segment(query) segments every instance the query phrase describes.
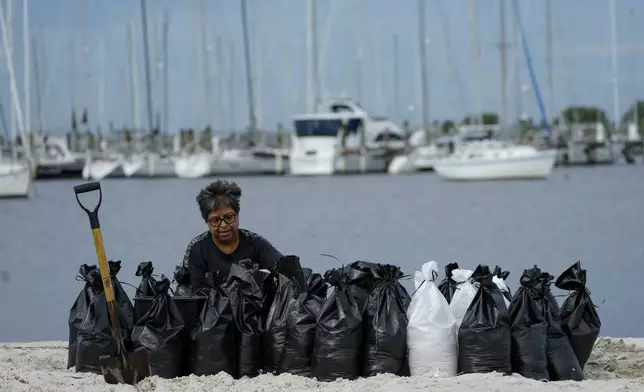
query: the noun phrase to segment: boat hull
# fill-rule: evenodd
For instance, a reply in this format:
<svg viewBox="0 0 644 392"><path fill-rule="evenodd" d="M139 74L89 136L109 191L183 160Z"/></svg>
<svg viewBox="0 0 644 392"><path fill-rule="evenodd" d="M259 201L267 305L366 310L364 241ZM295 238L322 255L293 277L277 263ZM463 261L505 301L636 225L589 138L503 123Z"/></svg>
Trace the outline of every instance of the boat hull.
<svg viewBox="0 0 644 392"><path fill-rule="evenodd" d="M462 161L446 159L436 163L434 166L434 171L445 180L464 181L497 180L524 179L544 179L548 177L553 169L557 153L549 151L547 152L541 152L533 156L509 158L494 160L488 159Z"/></svg>
<svg viewBox="0 0 644 392"><path fill-rule="evenodd" d="M334 154L320 154L313 156L291 156L290 163L289 174L293 176L312 176L342 174L384 173L386 173L388 165L385 157L379 154L368 153L364 157L357 154L352 154L344 156Z"/></svg>
<svg viewBox="0 0 644 392"><path fill-rule="evenodd" d="M10 162L11 163L0 163L0 198L23 198L28 197L30 182L31 184L31 173L29 167L23 164Z"/></svg>
<svg viewBox="0 0 644 392"><path fill-rule="evenodd" d="M177 177L183 179L191 179L205 177L211 175L211 165L212 157L208 154L196 154L190 156L180 157L176 157L174 161L174 172Z"/></svg>
<svg viewBox="0 0 644 392"><path fill-rule="evenodd" d="M213 175L261 175L265 174L278 175L282 174L289 169L289 162L287 157L276 158L276 157L265 157L260 158L251 156L224 156L213 159L211 167Z"/></svg>
<svg viewBox="0 0 644 392"><path fill-rule="evenodd" d="M87 160L83 168L82 173L82 177L86 180L90 180L99 181L113 174L116 169L120 167L120 162L117 160Z"/></svg>

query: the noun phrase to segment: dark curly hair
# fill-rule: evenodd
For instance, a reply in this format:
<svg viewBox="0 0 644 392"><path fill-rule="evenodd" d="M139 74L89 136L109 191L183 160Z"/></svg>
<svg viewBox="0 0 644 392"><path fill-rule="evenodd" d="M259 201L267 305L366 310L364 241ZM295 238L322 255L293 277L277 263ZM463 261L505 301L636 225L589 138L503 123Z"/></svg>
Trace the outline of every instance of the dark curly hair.
<svg viewBox="0 0 644 392"><path fill-rule="evenodd" d="M213 211L219 208L229 206L237 213L239 213L240 207L240 200L242 193L241 189L234 181L217 180L207 186L198 193L196 200L201 214L204 220L208 220L208 215Z"/></svg>

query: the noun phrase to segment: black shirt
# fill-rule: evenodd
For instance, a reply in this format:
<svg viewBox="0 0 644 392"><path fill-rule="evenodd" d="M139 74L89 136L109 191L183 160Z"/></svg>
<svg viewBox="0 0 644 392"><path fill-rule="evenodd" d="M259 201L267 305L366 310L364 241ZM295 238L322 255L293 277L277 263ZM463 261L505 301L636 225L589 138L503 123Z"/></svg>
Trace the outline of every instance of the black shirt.
<svg viewBox="0 0 644 392"><path fill-rule="evenodd" d="M191 279L191 285L195 288L203 287L205 283L205 276L207 272L218 273L222 276L228 276L232 263L238 264L241 260L248 259L260 269L273 270L282 255L270 242L263 237L253 232L243 229L239 229L239 242L235 251L230 254L224 253L217 247L208 231L194 238L187 246L183 261L183 265L189 268Z"/></svg>

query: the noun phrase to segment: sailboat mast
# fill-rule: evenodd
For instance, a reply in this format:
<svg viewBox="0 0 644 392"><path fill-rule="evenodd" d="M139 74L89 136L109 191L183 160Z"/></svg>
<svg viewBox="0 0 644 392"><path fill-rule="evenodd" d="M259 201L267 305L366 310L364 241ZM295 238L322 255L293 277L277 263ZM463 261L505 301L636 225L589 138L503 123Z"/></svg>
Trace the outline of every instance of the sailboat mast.
<svg viewBox="0 0 644 392"><path fill-rule="evenodd" d="M104 125L105 107L105 48L103 38L101 38L98 45L99 67L98 91L97 102L98 128L102 130Z"/></svg>
<svg viewBox="0 0 644 392"><path fill-rule="evenodd" d="M21 111L13 63L13 54L9 44L10 43L9 36L8 27L5 21L5 16L4 9L0 1L0 28L2 35L2 40L5 51L5 58L6 60L10 83L10 97L13 107L16 112L15 118L22 141L23 151L28 161L31 162L31 150L28 139L25 134L23 118ZM17 158L16 146L13 139L12 141L12 150L15 158ZM12 0L8 0L9 4ZM8 17L11 17L9 13Z"/></svg>
<svg viewBox="0 0 644 392"><path fill-rule="evenodd" d="M321 82L318 38L317 15L317 9L315 0L311 0L311 17L311 39L313 52L312 55L312 71L314 87L313 91L314 93L314 111L316 112L320 109L321 103L321 88L322 90Z"/></svg>
<svg viewBox="0 0 644 392"><path fill-rule="evenodd" d="M613 103L613 113L614 127L616 128L618 125L620 115L619 88L619 78L617 48L616 18L616 5L615 0L609 0L609 12L611 32L611 63L612 81Z"/></svg>
<svg viewBox="0 0 644 392"><path fill-rule="evenodd" d="M221 36L217 36L215 39L215 59L216 68L215 74L217 79L216 92L217 111L218 115L217 120L220 127L222 127L225 121L224 114L228 110L228 106L225 101L224 96L225 88L224 83L226 79L225 74L225 70L223 48Z"/></svg>
<svg viewBox="0 0 644 392"><path fill-rule="evenodd" d="M315 22L315 5L312 0L307 0L306 5L306 111L310 113L315 112L315 101L317 94L315 90L315 76L314 72L315 68L315 49L313 33Z"/></svg>
<svg viewBox="0 0 644 392"><path fill-rule="evenodd" d="M31 46L33 58L34 74L36 94L36 109L38 112L38 127L39 133L43 134L44 124L44 113L42 101L43 97L42 98L43 93L41 75L41 66L39 53L38 48L39 48L39 44L33 36L30 41L32 41Z"/></svg>
<svg viewBox="0 0 644 392"><path fill-rule="evenodd" d="M516 113L517 121L521 122L523 115L523 92L522 67L518 66L515 70L515 82L514 91L515 109ZM513 31L515 39L518 43L521 39L519 21L517 16L517 12L513 12ZM517 0L512 0L512 8L516 11L518 5ZM522 47L520 43L518 48L519 54Z"/></svg>
<svg viewBox="0 0 644 392"><path fill-rule="evenodd" d="M425 39L426 41L425 24L425 0L418 0L418 39L420 62L421 88L421 103L422 125L426 132L426 142L429 143L430 138L429 121L428 84L426 57L426 46Z"/></svg>
<svg viewBox="0 0 644 392"><path fill-rule="evenodd" d="M163 14L163 35L162 39L163 53L163 119L163 130L168 133L169 129L169 67L168 38L169 28L168 11L166 7Z"/></svg>
<svg viewBox="0 0 644 392"><path fill-rule="evenodd" d="M150 71L150 58L148 37L147 14L147 7L146 0L140 0L142 24L144 57L145 67L146 92L147 104L148 130L152 130L154 126L153 123L153 111L152 94L151 89L152 87Z"/></svg>
<svg viewBox="0 0 644 392"><path fill-rule="evenodd" d="M236 78L237 76L235 72L237 65L235 59L235 46L231 43L229 43L228 48L228 55L226 58L226 73L228 82L227 87L228 102L229 116L229 125L231 129L235 129L237 124L236 121L237 116L236 109L236 96L235 92Z"/></svg>
<svg viewBox="0 0 644 392"><path fill-rule="evenodd" d="M241 0L241 7L242 29L243 37L244 55L246 75L247 98L248 102L249 130L254 131L257 127L257 123L255 115L255 107L253 86L251 58L247 14L247 7L246 0Z"/></svg>
<svg viewBox="0 0 644 392"><path fill-rule="evenodd" d="M12 0L7 0L6 32L6 36L3 37L3 41L6 41L5 50L7 59L12 58L13 46L13 13ZM14 160L17 159L17 151L15 147L16 137L16 128L15 105L12 91L12 96L10 102L10 132L12 151L12 156Z"/></svg>
<svg viewBox="0 0 644 392"><path fill-rule="evenodd" d="M199 22L200 26L203 69L204 90L205 108L206 127L212 126L212 113L211 98L210 75L210 64L209 59L211 51L210 45L208 44L207 33L205 23L205 0L201 0L200 5L200 11Z"/></svg>
<svg viewBox="0 0 644 392"><path fill-rule="evenodd" d="M30 53L29 43L30 45L29 32L29 0L23 0L23 54L24 58L23 62L24 72L24 89L25 99L24 122L26 132L31 132L31 127L30 86L30 61L29 57Z"/></svg>
<svg viewBox="0 0 644 392"><path fill-rule="evenodd" d="M475 110L476 118L476 123L481 126L483 126L483 118L482 101L480 83L480 45L478 39L478 14L476 4L476 0L470 0L470 67L472 82L475 91L474 94L476 101L476 106Z"/></svg>
<svg viewBox="0 0 644 392"><path fill-rule="evenodd" d="M551 0L546 0L546 40L547 62L547 81L548 95L547 114L551 121L554 116L554 94L553 71L553 38L552 33L553 29L552 24L552 7Z"/></svg>
<svg viewBox="0 0 644 392"><path fill-rule="evenodd" d="M499 0L500 11L500 38L499 47L500 53L501 85L502 116L501 124L505 126L508 122L508 113L507 90L507 53L506 30L506 13L505 0Z"/></svg>
<svg viewBox="0 0 644 392"><path fill-rule="evenodd" d="M264 25L261 20L253 20L251 31L250 35L251 35L253 44L252 45L253 69L253 73L255 80L255 84L256 88L254 90L255 95L256 111L255 116L258 127L262 127L263 119L264 115L263 110L262 90L263 84L263 56L263 47L257 37L263 36L263 31Z"/></svg>
<svg viewBox="0 0 644 392"><path fill-rule="evenodd" d="M400 89L399 66L399 42L398 35L394 33L393 40L393 102L394 109L393 112L397 120L399 120L400 110Z"/></svg>
<svg viewBox="0 0 644 392"><path fill-rule="evenodd" d="M130 71L132 103L132 115L135 129L139 131L141 126L140 121L140 117L138 89L138 77L135 46L134 43L134 26L132 21L128 25L128 43L129 49Z"/></svg>

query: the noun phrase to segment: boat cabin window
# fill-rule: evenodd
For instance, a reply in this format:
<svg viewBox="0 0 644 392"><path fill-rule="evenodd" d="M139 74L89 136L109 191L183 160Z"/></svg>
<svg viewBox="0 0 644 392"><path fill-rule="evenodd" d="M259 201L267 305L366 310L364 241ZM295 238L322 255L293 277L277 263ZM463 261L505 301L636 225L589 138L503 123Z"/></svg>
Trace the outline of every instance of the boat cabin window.
<svg viewBox="0 0 644 392"><path fill-rule="evenodd" d="M347 105L343 104L333 104L335 105L331 105L331 111L334 113L353 112L353 109Z"/></svg>
<svg viewBox="0 0 644 392"><path fill-rule="evenodd" d="M396 133L391 132L387 130L377 135L377 136L374 140L375 142L379 142L387 140L390 141L403 141L404 139L402 136Z"/></svg>
<svg viewBox="0 0 644 392"><path fill-rule="evenodd" d="M349 119L347 123L347 134L351 135L352 134L357 134L359 130L363 123L362 119L358 118L352 118L354 119Z"/></svg>
<svg viewBox="0 0 644 392"><path fill-rule="evenodd" d="M342 119L308 119L306 120L296 120L294 121L296 133L298 137L309 136L321 136L336 137L342 124ZM358 118L353 118L346 121L347 127L347 135L356 134L362 124L362 119Z"/></svg>
<svg viewBox="0 0 644 392"><path fill-rule="evenodd" d="M295 120L294 123L296 135L299 137L313 136L324 137L336 137L342 124L340 119L308 119L304 120Z"/></svg>

